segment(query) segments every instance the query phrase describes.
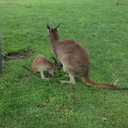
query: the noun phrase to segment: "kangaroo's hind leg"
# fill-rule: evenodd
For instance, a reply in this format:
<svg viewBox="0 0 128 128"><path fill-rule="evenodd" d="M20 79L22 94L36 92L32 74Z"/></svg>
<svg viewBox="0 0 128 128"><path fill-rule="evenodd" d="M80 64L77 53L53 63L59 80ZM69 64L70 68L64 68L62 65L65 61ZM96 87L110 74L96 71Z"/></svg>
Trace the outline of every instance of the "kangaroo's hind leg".
<svg viewBox="0 0 128 128"><path fill-rule="evenodd" d="M69 73L70 81L68 81L60 80L59 82L63 84L64 83L75 84L75 80L73 75Z"/></svg>

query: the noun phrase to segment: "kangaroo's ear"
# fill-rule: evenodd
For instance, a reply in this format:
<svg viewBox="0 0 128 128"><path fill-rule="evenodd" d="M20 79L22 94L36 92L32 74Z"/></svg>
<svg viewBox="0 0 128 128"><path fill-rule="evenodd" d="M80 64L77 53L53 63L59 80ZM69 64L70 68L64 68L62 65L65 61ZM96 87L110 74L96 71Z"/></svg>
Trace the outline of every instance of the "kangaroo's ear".
<svg viewBox="0 0 128 128"><path fill-rule="evenodd" d="M60 22L56 28L58 30L60 26Z"/></svg>
<svg viewBox="0 0 128 128"><path fill-rule="evenodd" d="M47 28L50 32L50 28L51 29L49 25L47 25Z"/></svg>

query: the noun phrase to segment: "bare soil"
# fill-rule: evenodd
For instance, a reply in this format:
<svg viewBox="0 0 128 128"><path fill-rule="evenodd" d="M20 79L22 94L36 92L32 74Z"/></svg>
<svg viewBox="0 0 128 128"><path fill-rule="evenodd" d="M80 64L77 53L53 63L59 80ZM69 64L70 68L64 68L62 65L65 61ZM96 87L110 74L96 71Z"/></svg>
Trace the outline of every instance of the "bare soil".
<svg viewBox="0 0 128 128"><path fill-rule="evenodd" d="M34 52L30 51L21 51L23 52L10 53L7 54L3 56L4 60L7 61L13 60L24 59L28 59L26 58L30 57L30 55Z"/></svg>

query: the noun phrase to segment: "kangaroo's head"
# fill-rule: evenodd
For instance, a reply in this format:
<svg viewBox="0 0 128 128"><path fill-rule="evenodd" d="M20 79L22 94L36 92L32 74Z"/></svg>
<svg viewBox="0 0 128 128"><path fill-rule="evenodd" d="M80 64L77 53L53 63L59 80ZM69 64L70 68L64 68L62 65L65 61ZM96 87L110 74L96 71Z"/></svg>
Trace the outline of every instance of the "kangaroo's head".
<svg viewBox="0 0 128 128"><path fill-rule="evenodd" d="M52 28L48 25L47 24L47 28L49 31L50 38L51 42L54 42L59 40L58 30L60 26L60 23L57 27L53 28Z"/></svg>
<svg viewBox="0 0 128 128"><path fill-rule="evenodd" d="M54 64L55 68L60 70L62 68L62 64L60 62L59 63L55 57L51 57L51 58L53 62L53 66Z"/></svg>

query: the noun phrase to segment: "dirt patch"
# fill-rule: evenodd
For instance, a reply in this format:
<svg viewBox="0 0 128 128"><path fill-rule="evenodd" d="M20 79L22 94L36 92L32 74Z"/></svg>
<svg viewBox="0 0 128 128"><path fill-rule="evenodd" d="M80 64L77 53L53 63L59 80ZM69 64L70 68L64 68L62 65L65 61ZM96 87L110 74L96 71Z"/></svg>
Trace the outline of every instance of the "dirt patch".
<svg viewBox="0 0 128 128"><path fill-rule="evenodd" d="M25 75L27 74L23 75L19 75L18 77L18 81L22 82L26 80L27 78L28 80L29 75Z"/></svg>
<svg viewBox="0 0 128 128"><path fill-rule="evenodd" d="M40 108L44 108L51 102L48 100L44 101L43 103L39 103L37 104L37 108L42 109Z"/></svg>
<svg viewBox="0 0 128 128"><path fill-rule="evenodd" d="M4 60L7 61L13 60L24 59L28 59L26 58L30 57L30 55L34 52L32 51L24 51L20 52L15 52L9 53L3 56Z"/></svg>
<svg viewBox="0 0 128 128"><path fill-rule="evenodd" d="M56 109L55 112L58 113L68 113L73 110L72 109L72 108L69 107L64 105L62 105Z"/></svg>

